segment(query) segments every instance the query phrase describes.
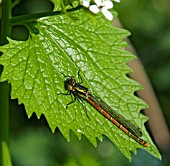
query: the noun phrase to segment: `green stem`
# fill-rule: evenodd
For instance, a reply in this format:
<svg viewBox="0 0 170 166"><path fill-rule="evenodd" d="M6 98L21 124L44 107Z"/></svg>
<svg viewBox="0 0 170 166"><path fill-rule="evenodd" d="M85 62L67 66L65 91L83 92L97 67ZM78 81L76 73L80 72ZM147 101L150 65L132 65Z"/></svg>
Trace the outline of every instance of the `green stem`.
<svg viewBox="0 0 170 166"><path fill-rule="evenodd" d="M40 18L49 16L58 15L65 14L64 12L60 11L56 11L54 12L48 12L38 13L26 15L18 16L12 18L10 22L10 24L11 26L19 24L23 24L30 21L36 20ZM80 6L70 9L69 9L65 12L73 12L82 8L82 6Z"/></svg>
<svg viewBox="0 0 170 166"><path fill-rule="evenodd" d="M5 166L10 165L11 161L10 163L9 143L9 84L6 83L8 82L3 82L5 83L0 83L0 166ZM6 44L7 43L7 39L6 37L11 35L11 26L10 28L9 23L11 16L11 0L3 0L2 3L2 13L1 26L0 41L0 45ZM0 66L0 75L2 72L2 66Z"/></svg>

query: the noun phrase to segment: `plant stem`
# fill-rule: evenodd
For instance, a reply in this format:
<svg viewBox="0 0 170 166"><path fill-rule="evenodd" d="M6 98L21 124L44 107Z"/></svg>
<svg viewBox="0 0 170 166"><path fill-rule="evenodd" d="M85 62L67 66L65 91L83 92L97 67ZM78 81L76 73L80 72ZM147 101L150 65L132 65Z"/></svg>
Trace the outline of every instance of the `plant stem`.
<svg viewBox="0 0 170 166"><path fill-rule="evenodd" d="M5 166L10 165L10 157L8 149L9 149L9 84L6 83L8 82L3 82L5 83L0 83L0 164L1 166ZM2 3L2 11L1 28L0 41L0 45L6 44L7 42L7 41L6 37L11 35L11 26L10 28L9 23L11 16L11 0L3 0ZM0 75L2 72L2 66L0 66Z"/></svg>
<svg viewBox="0 0 170 166"><path fill-rule="evenodd" d="M64 12L60 11L57 11L53 12L48 12L38 13L26 15L17 16L12 18L10 22L11 27L12 25L23 24L30 21L36 20L43 17L58 15L65 14ZM81 6L76 7L71 9L69 9L65 12L68 13L78 10L79 10L83 7Z"/></svg>

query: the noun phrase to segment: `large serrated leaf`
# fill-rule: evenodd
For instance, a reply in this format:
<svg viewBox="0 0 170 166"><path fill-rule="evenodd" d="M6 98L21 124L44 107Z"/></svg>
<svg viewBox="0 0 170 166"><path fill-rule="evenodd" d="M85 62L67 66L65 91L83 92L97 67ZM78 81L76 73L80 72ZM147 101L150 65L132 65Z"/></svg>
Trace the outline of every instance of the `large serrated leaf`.
<svg viewBox="0 0 170 166"><path fill-rule="evenodd" d="M0 59L0 64L4 65L4 69L1 77L1 81L7 80L12 86L12 90L11 94L12 98L18 98L19 103L24 103L29 118L34 111L39 118L43 113L48 121L50 127L53 132L57 126L65 137L69 140L69 132L70 128L80 139L82 133L96 146L96 136L102 141L102 134L105 134L119 149L126 157L131 158L131 151L136 152L136 148L140 148L144 149L156 157L160 159L160 154L150 138L144 126L147 119L144 115L140 114L140 110L148 107L145 103L134 95L134 92L142 88L140 85L126 76L131 70L127 67L126 63L135 57L123 49L127 44L122 40L130 34L125 30L116 28L109 22L99 15L94 22L82 11L72 13L72 17L64 15L43 18L38 20L36 24L29 23L27 26L30 31L30 38L26 41L17 41L9 39L9 44L0 47L3 54ZM92 93L101 98L108 104L134 124L141 128L144 136L142 138L151 145L147 148L143 147L125 134L108 120L99 113L89 104L85 102L85 109L80 102L76 101L66 109L66 104L72 100L71 96L57 95L60 93L65 93L64 86L64 78L62 74L76 76L79 69L81 70L81 75L84 81L84 85L90 89ZM88 118L86 114L87 110Z"/></svg>

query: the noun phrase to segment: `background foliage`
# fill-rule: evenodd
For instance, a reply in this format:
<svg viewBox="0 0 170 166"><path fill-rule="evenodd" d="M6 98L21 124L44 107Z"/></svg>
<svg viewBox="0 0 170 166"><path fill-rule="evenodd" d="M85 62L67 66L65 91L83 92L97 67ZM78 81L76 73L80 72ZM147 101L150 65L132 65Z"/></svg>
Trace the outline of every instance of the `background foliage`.
<svg viewBox="0 0 170 166"><path fill-rule="evenodd" d="M155 1L156 0L148 0L150 1L145 0L141 1L137 0L133 1L133 0L126 1L126 0L118 6L119 13L119 17L123 24L123 26L132 32L130 39L144 65L154 87L161 105L164 112L163 111L169 127L170 125L170 111L168 111L170 107L170 101L169 103L170 95L170 77L168 77L170 69L170 22L169 20L170 16L169 8L170 8L170 0L162 0L164 1L159 0Z"/></svg>
<svg viewBox="0 0 170 166"><path fill-rule="evenodd" d="M28 121L23 105L18 106L17 101L11 100L11 121L12 141L11 145L13 150L12 157L15 165L19 166L22 165L41 165L41 166L49 164L54 165L89 165L88 161L93 165L111 165L113 164L122 166L125 165L144 165L142 164L157 166L164 165L164 160L161 162L151 156L147 153L139 150L137 156L133 156L132 163L128 163L126 159L112 146L107 138L105 138L103 143L99 143L99 147L97 149L91 146L91 145L84 136L81 142L72 134L71 142L69 145L59 132L54 133L53 135L47 127L45 118L42 116L40 120L37 121L36 116L31 117ZM144 64L151 79L159 98L165 114L168 115L168 111L169 105L168 103L170 96L168 95L169 81L167 76L170 65L168 54L170 51L168 46L170 39L170 32L168 28L169 24L167 21L169 16L168 1L162 3L162 1L145 1L147 0L139 1L130 0L128 1L124 0L117 9L119 11L121 20L124 26L132 32L131 40ZM21 3L14 8L13 13L15 15L25 14L27 13L47 11L52 9L51 4L44 0L30 1L21 1ZM27 38L27 33L25 28L16 26L13 30L13 39L23 40ZM60 138L58 142L53 141L57 138ZM52 151L48 151L48 149L53 149ZM49 147L57 147L57 149ZM47 138L42 140L42 137ZM35 127L37 128L35 133Z"/></svg>

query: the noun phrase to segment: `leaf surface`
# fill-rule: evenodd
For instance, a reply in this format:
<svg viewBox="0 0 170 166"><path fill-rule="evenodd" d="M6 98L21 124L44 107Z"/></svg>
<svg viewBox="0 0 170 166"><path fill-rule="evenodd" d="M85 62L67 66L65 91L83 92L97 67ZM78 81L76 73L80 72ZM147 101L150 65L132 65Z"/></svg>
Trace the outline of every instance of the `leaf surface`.
<svg viewBox="0 0 170 166"><path fill-rule="evenodd" d="M38 118L44 114L53 133L57 126L68 141L70 128L80 139L83 133L89 139L92 144L97 145L96 136L102 141L102 134L106 135L117 147L125 156L131 159L131 151L135 153L137 148L144 149L156 157L160 159L160 154L150 138L145 128L144 124L148 119L139 111L148 107L145 103L134 95L135 91L142 89L142 86L126 76L132 70L125 64L136 57L123 49L128 45L122 40L129 35L128 31L116 28L108 21L104 19L101 15L97 16L95 22L90 19L86 13L82 11L73 12L71 17L65 14L56 16L41 18L36 23L30 23L27 25L30 32L30 35L27 41L16 41L9 38L9 44L0 47L3 54L0 58L0 63L5 67L1 77L1 81L7 81L12 84L11 98L18 98L19 103L24 103L26 111L29 117L35 112ZM62 74L76 76L80 68L83 85L89 88L91 92L98 96L114 109L125 117L134 124L141 128L143 133L142 139L146 140L151 145L147 148L143 147L128 136L103 116L89 104L85 102L83 103L77 101L72 104L66 110L66 105L73 99L69 96L63 95L59 95L59 93L67 93L64 89L64 78Z"/></svg>

